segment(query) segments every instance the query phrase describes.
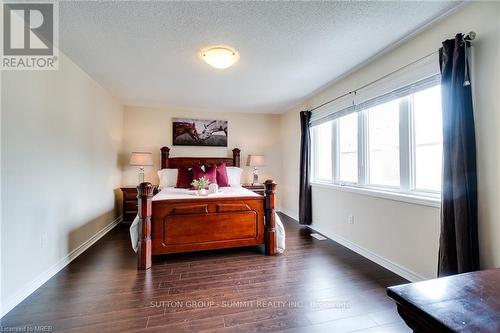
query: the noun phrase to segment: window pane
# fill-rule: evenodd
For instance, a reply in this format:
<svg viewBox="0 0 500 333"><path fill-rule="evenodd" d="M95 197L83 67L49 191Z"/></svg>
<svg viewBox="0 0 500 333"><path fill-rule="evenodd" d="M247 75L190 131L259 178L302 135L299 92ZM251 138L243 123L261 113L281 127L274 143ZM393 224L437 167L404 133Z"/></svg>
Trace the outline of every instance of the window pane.
<svg viewBox="0 0 500 333"><path fill-rule="evenodd" d="M332 122L328 122L313 128L314 137L313 141L314 145L315 171L315 178L319 180L332 180Z"/></svg>
<svg viewBox="0 0 500 333"><path fill-rule="evenodd" d="M400 186L399 140L399 107L400 99L379 105L368 110L368 131L369 183L375 185Z"/></svg>
<svg viewBox="0 0 500 333"><path fill-rule="evenodd" d="M414 94L413 99L415 142L415 189L441 191L442 158L442 124L441 101L441 96L440 85L430 88Z"/></svg>
<svg viewBox="0 0 500 333"><path fill-rule="evenodd" d="M338 119L339 143L339 181L351 182L356 183L358 180L358 116L356 112Z"/></svg>

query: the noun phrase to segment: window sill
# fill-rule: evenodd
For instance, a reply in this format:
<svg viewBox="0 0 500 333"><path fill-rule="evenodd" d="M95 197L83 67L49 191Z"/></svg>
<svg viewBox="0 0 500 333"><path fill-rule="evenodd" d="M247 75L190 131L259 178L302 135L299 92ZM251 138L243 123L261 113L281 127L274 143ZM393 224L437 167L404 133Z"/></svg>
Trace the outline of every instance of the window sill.
<svg viewBox="0 0 500 333"><path fill-rule="evenodd" d="M386 199L420 205L441 208L441 200L437 197L416 195L412 194L398 193L381 189L377 189L361 187L358 187L350 185L340 185L328 183L313 182L310 184L314 187L330 189L360 194L370 196Z"/></svg>

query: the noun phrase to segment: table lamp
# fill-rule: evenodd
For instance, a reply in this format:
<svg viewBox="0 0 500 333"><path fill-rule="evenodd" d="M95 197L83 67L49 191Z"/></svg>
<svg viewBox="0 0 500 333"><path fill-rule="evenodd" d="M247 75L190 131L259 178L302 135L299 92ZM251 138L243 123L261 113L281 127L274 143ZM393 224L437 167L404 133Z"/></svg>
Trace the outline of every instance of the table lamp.
<svg viewBox="0 0 500 333"><path fill-rule="evenodd" d="M144 182L144 167L147 166L152 166L153 164L152 153L150 152L132 152L129 165L134 166L139 166L139 184L143 182Z"/></svg>
<svg viewBox="0 0 500 333"><path fill-rule="evenodd" d="M263 155L248 155L247 164L245 165L253 167L253 180L252 185L258 185L258 167L266 166L265 165L265 160Z"/></svg>

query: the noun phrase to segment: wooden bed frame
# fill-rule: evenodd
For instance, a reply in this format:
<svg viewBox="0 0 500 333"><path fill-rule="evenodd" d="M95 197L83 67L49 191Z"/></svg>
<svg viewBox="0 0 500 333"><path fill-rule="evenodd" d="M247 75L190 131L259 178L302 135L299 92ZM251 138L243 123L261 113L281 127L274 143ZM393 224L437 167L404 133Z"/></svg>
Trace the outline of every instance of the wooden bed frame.
<svg viewBox="0 0 500 333"><path fill-rule="evenodd" d="M137 187L138 193L139 234L138 255L138 269L145 270L151 267L153 255L250 246L265 244L265 255L276 255L275 226L275 192L277 184L272 180L266 180L265 185L265 196L259 196L216 198L202 198L151 201L157 187L148 182L142 183ZM166 147L161 147L161 168L176 168L180 166L191 167L196 164L218 164L224 162L228 166L240 167L240 152L238 148L233 149L233 158L199 157L169 157L170 148Z"/></svg>

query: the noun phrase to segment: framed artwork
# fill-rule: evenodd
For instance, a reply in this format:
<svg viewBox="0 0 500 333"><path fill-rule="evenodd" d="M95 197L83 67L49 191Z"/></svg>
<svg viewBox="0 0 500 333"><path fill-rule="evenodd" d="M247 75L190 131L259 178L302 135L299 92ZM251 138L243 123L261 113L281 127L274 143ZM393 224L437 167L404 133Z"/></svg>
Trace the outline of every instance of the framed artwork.
<svg viewBox="0 0 500 333"><path fill-rule="evenodd" d="M173 118L173 145L186 146L210 146L227 147L228 122L225 120L207 120L197 119Z"/></svg>

